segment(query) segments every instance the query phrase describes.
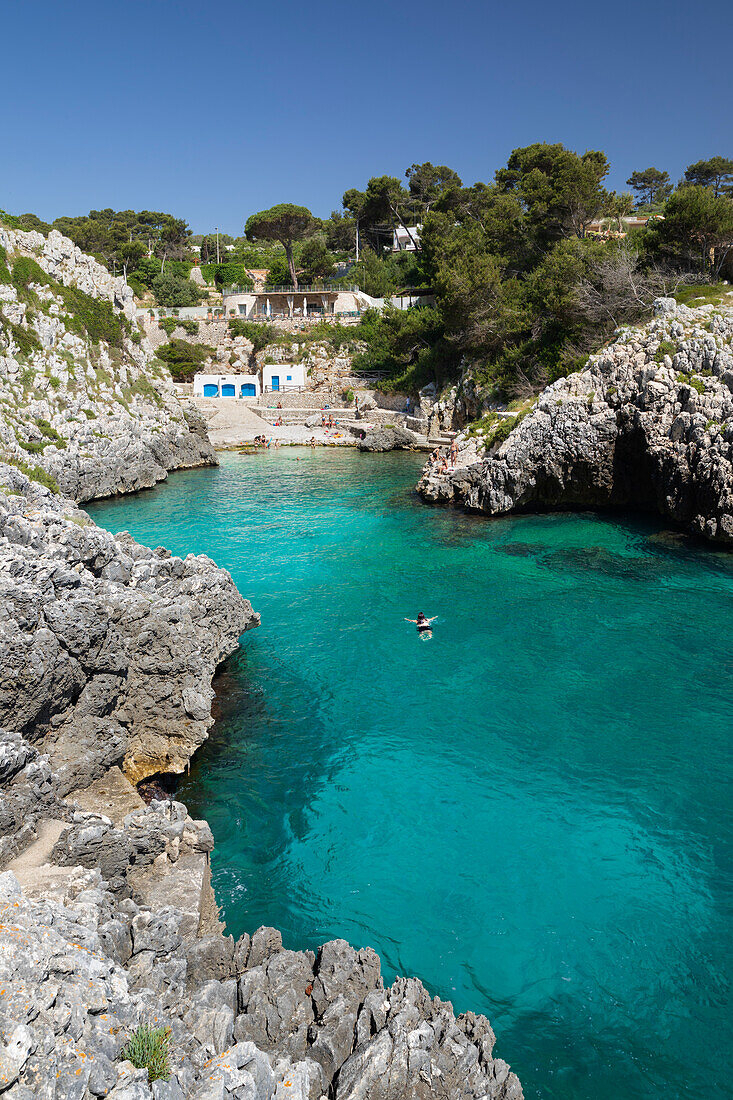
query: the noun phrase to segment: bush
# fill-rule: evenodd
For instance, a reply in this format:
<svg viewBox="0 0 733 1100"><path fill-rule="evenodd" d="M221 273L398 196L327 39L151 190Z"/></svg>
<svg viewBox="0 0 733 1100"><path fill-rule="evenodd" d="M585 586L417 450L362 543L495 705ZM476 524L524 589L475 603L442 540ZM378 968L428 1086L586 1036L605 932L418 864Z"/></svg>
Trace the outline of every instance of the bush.
<svg viewBox="0 0 733 1100"><path fill-rule="evenodd" d="M59 285L53 289L63 298L67 314L65 321L67 328L78 335L86 336L94 342L103 341L115 347L123 347L123 329L119 316L115 313L111 303L105 300L94 298L75 287L64 287Z"/></svg>
<svg viewBox="0 0 733 1100"><path fill-rule="evenodd" d="M200 371L205 360L209 357L213 357L216 353L215 348L205 345L196 345L181 339L175 339L157 349L157 355L168 367L173 378L179 381L191 381L196 373Z"/></svg>
<svg viewBox="0 0 733 1100"><path fill-rule="evenodd" d="M177 318L162 318L158 324L159 329L165 332L169 339L171 337L173 332L179 325Z"/></svg>
<svg viewBox="0 0 733 1100"><path fill-rule="evenodd" d="M658 349L655 355L655 360L660 363L662 362L665 356L673 357L677 350L675 345L670 341L664 340L661 341Z"/></svg>
<svg viewBox="0 0 733 1100"><path fill-rule="evenodd" d="M49 422L43 418L36 418L36 424L44 437L59 447L64 449L67 445L67 442Z"/></svg>
<svg viewBox="0 0 733 1100"><path fill-rule="evenodd" d="M158 304L165 307L177 307L197 305L201 297L199 292L191 280L167 271L155 277L152 281L152 289Z"/></svg>
<svg viewBox="0 0 733 1100"><path fill-rule="evenodd" d="M30 283L46 286L51 286L53 281L34 259L22 255L13 263L12 278L13 285L20 291L26 290Z"/></svg>
<svg viewBox="0 0 733 1100"><path fill-rule="evenodd" d="M219 264L209 263L201 265L202 276L208 285L215 285L219 290L224 286L237 285L246 288L251 288L253 284L245 266L240 263L227 262Z"/></svg>
<svg viewBox="0 0 733 1100"><path fill-rule="evenodd" d="M268 322L260 322L248 321L239 318L235 318L228 321L229 334L233 337L242 336L251 342L255 352L260 351L269 344L276 342L277 332L274 326Z"/></svg>
<svg viewBox="0 0 733 1100"><path fill-rule="evenodd" d="M39 466L30 466L25 462L12 456L7 456L2 457L2 461L17 468L30 479L48 488L53 493L58 494L59 490L59 485L55 478Z"/></svg>
<svg viewBox="0 0 733 1100"><path fill-rule="evenodd" d="M120 1053L120 1059L130 1061L137 1069L147 1069L149 1083L159 1080L167 1081L170 1076L170 1049L171 1031L170 1027L153 1027L147 1024L141 1024L134 1031Z"/></svg>

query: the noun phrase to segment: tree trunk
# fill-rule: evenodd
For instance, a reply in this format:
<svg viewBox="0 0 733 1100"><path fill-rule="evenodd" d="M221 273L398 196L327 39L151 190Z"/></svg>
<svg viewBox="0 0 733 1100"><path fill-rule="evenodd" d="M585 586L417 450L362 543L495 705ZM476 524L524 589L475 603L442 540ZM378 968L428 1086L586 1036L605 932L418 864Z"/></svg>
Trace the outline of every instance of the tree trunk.
<svg viewBox="0 0 733 1100"><path fill-rule="evenodd" d="M290 271L291 279L295 290L298 290L298 282L294 262L292 242L290 241L283 241L283 242Z"/></svg>

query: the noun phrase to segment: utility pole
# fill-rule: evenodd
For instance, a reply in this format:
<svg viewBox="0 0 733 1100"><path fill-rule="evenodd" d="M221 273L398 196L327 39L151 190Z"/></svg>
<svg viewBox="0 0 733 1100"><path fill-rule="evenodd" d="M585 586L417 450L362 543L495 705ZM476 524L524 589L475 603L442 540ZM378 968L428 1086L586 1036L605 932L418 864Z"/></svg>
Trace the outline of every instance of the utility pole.
<svg viewBox="0 0 733 1100"><path fill-rule="evenodd" d="M216 237L216 246L217 266L220 262L219 243L219 232L218 227L215 227Z"/></svg>
<svg viewBox="0 0 733 1100"><path fill-rule="evenodd" d="M359 263L359 248L360 244L359 233L359 219L357 215L356 222L356 262Z"/></svg>

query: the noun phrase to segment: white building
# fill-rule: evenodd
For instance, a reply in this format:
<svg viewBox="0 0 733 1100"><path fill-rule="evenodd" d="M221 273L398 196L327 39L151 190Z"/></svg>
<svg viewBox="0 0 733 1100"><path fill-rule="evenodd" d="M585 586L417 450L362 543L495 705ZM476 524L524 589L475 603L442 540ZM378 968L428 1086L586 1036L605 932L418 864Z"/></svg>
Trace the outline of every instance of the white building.
<svg viewBox="0 0 733 1100"><path fill-rule="evenodd" d="M379 307L381 300L372 298L355 287L326 287L305 286L298 289L284 287L272 288L259 291L243 291L233 288L225 288L223 292L224 317L241 317L251 319L321 320L325 317L358 318L362 312L371 307Z"/></svg>
<svg viewBox="0 0 733 1100"><path fill-rule="evenodd" d="M419 248L420 242L420 234L422 227L422 223L408 228L403 225L397 226L393 231L392 252L404 251L415 251Z"/></svg>
<svg viewBox="0 0 733 1100"><path fill-rule="evenodd" d="M220 397L228 398L260 397L260 383L257 375L233 374L229 375L215 374L195 374L193 385L193 395L201 397Z"/></svg>
<svg viewBox="0 0 733 1100"><path fill-rule="evenodd" d="M193 385L193 394L198 397L243 398L258 398L264 393L272 393L300 391L304 389L306 384L306 370L303 364L282 362L266 364L262 367L262 379L256 374L195 374Z"/></svg>
<svg viewBox="0 0 733 1100"><path fill-rule="evenodd" d="M265 364L262 369L263 383L263 393L297 391L305 388L306 380L305 365L297 363L275 363L273 364Z"/></svg>

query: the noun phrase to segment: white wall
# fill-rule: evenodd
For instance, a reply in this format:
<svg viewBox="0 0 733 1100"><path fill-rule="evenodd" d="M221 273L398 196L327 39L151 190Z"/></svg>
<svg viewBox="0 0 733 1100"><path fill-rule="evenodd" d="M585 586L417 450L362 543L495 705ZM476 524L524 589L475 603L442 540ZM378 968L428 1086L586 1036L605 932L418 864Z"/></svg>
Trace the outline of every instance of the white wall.
<svg viewBox="0 0 733 1100"><path fill-rule="evenodd" d="M306 383L305 368L303 364L276 363L263 365L263 383L265 391L272 390L272 380L274 374L279 380L279 389L284 392L297 387L304 387Z"/></svg>
<svg viewBox="0 0 733 1100"><path fill-rule="evenodd" d="M258 397L260 393L259 379L256 375L234 374L230 375L212 374L196 374L194 378L193 389L194 396L222 396L222 386L234 386L234 399L239 399L242 395L242 387L254 385L254 394L248 395ZM216 386L218 392L214 394L207 394L204 387Z"/></svg>

